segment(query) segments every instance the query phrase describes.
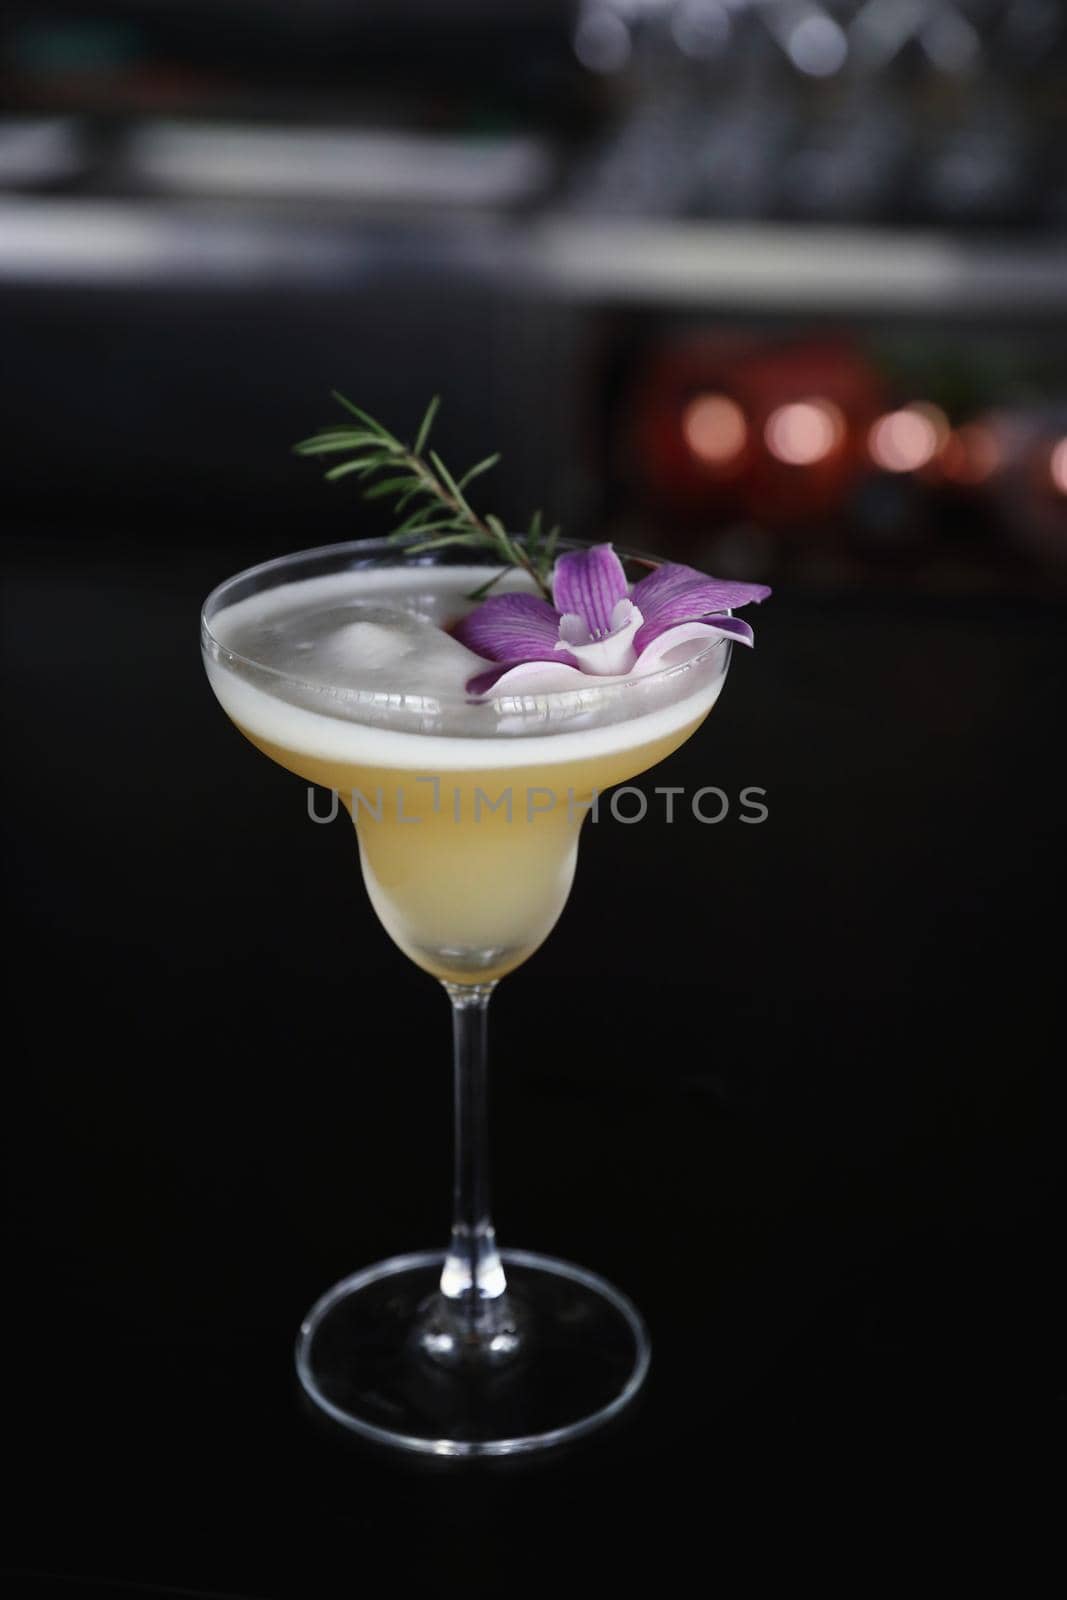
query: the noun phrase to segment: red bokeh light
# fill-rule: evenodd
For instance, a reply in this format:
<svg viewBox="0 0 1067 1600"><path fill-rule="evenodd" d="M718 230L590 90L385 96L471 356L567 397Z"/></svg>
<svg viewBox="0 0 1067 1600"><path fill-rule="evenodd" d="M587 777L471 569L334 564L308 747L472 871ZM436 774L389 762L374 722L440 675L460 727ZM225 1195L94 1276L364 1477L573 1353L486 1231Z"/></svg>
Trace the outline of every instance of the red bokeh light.
<svg viewBox="0 0 1067 1600"><path fill-rule="evenodd" d="M947 419L938 407L917 403L898 409L879 418L868 433L868 446L872 460L882 470L894 473L916 472L930 463L949 439L949 427Z"/></svg>
<svg viewBox="0 0 1067 1600"><path fill-rule="evenodd" d="M769 453L782 463L800 467L813 465L826 457L841 443L846 431L844 418L836 405L820 397L787 404L772 411L764 430L764 439Z"/></svg>
<svg viewBox="0 0 1067 1600"><path fill-rule="evenodd" d="M723 394L706 393L695 396L685 407L682 418L682 432L691 452L703 465L714 470L725 468L737 462L747 443L748 429L743 410L735 401Z"/></svg>
<svg viewBox="0 0 1067 1600"><path fill-rule="evenodd" d="M1050 455L1049 466L1050 475L1054 488L1062 495L1067 496L1067 437L1061 439L1054 445Z"/></svg>

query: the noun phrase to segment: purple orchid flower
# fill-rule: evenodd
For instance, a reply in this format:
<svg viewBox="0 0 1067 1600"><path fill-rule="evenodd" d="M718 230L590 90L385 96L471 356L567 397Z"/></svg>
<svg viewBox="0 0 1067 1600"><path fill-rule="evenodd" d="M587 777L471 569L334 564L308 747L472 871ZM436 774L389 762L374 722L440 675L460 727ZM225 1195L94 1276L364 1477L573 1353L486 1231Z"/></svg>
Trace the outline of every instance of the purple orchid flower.
<svg viewBox="0 0 1067 1600"><path fill-rule="evenodd" d="M537 693L577 686L584 674L612 678L646 674L658 667L666 653L682 643L720 638L752 645L752 628L742 620L723 614L728 610L766 598L772 591L763 585L715 579L685 565L665 562L631 587L610 542L560 556L553 573L553 603L528 593L491 596L453 628L454 636L470 650L495 664L468 680L466 688L474 696L533 688Z"/></svg>

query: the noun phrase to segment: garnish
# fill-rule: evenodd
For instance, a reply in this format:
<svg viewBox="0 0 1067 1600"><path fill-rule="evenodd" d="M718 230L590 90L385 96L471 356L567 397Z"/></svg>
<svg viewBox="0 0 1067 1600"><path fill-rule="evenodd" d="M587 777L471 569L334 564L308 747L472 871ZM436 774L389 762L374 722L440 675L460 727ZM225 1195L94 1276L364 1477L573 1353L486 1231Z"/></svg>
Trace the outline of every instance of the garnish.
<svg viewBox="0 0 1067 1600"><path fill-rule="evenodd" d="M468 485L499 462L494 453L455 478L428 441L439 406L439 396L431 401L410 447L335 390L332 395L356 421L320 431L294 447L300 455L347 457L324 474L330 482L352 475L368 485L362 492L369 501L395 495L397 512L414 507L389 537L405 542L412 555L452 545L493 551L501 569L467 598L483 602L451 630L457 640L495 665L467 680L467 691L477 697L537 677L539 689L570 686L585 674L603 677L641 676L655 669L667 651L685 642L718 637L752 646L754 634L746 621L724 614L747 603L760 602L771 593L768 586L714 579L682 563L661 563L632 587L610 542L555 557L560 528L544 533L541 511L535 512L521 541L508 533L498 516L477 514L465 496ZM524 571L541 593L488 594L510 566Z"/></svg>
<svg viewBox="0 0 1067 1600"><path fill-rule="evenodd" d="M412 446L404 443L335 390L333 397L356 421L322 430L295 446L296 453L309 456L341 455L348 457L326 472L327 481L337 481L352 474L369 485L362 491L368 501L395 496L397 512L413 507L389 538L408 541L412 554L452 546L492 550L501 563L501 570L468 598L481 599L510 566L525 571L546 598L551 596L550 576L560 531L558 525L545 533L541 511L535 511L521 545L494 514L481 515L472 508L466 494L467 486L498 463L499 453L488 456L456 478L434 450L426 448L439 405L439 396L431 400Z"/></svg>
<svg viewBox="0 0 1067 1600"><path fill-rule="evenodd" d="M563 554L554 567L551 601L531 594L513 593L490 596L451 630L462 644L495 664L471 677L465 686L472 695L509 691L536 678L540 690L575 687L584 675L609 676L643 675L656 669L666 652L685 642L716 637L752 645L753 631L744 620L722 614L745 604L763 601L771 592L768 586L715 579L683 564L663 563L631 587L610 542Z"/></svg>

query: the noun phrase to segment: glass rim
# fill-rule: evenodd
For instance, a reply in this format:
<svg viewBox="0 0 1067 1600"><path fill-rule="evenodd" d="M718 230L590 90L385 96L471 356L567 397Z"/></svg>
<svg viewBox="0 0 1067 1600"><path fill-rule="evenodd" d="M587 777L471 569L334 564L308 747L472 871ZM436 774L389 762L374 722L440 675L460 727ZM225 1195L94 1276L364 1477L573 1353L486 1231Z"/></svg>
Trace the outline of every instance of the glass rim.
<svg viewBox="0 0 1067 1600"><path fill-rule="evenodd" d="M729 663L732 641L721 636L710 639L706 645L685 659L647 673L622 677L583 673L588 683L577 683L569 688L492 696L420 695L407 692L337 688L269 665L223 644L211 630L209 615L225 591L243 581L323 559L396 554L398 565L446 568L447 562L431 559L438 552L425 552L425 559L414 558L405 563L401 554L419 541L417 532L402 541L385 535L337 542L295 551L244 568L215 585L202 604L200 618L202 645L206 639L224 661L237 664L297 689L328 697L336 705L395 707L398 696L412 709L434 710L482 705L507 711L509 716L528 712L543 716L547 705L581 705L583 697L595 690L598 697L622 700L629 692L650 690L707 662L716 650L724 650L724 665ZM589 549L595 543L611 542L621 561L643 561L654 567L664 563L665 558L615 546L613 541L586 541L563 537L557 546L561 550ZM719 614L731 617L730 609ZM349 570L358 570L358 562Z"/></svg>

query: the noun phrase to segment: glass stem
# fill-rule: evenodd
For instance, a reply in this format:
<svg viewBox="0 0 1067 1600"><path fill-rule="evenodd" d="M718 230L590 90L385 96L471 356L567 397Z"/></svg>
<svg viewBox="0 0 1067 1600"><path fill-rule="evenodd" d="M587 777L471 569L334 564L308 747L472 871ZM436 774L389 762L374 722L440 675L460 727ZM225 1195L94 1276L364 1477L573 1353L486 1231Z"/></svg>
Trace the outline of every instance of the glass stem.
<svg viewBox="0 0 1067 1600"><path fill-rule="evenodd" d="M443 983L452 1004L454 1052L454 1121L455 1125L453 1219L450 1242L441 1277L441 1293L474 1337L482 1330L491 1335L505 1306L506 1281L490 1216L489 1193L487 1075L487 1010L495 982L480 984Z"/></svg>

